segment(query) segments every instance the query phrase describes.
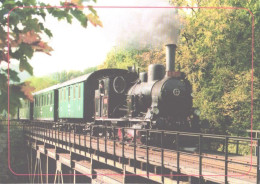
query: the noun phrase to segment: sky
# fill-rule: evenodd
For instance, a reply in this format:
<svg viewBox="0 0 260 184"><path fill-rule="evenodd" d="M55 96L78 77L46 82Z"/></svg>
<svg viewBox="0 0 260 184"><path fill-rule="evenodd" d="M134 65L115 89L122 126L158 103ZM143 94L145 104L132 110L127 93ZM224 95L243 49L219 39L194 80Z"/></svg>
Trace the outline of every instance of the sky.
<svg viewBox="0 0 260 184"><path fill-rule="evenodd" d="M52 31L53 37L50 39L44 36L44 40L55 50L51 52L51 56L43 53L36 52L30 62L30 63L34 69L34 76L42 76L65 70L79 70L83 71L84 69L102 64L106 57L107 53L113 49L116 50L117 47L127 45L130 41L134 41L137 43L137 47L141 47L146 44L156 46L160 43L168 43L177 42L177 34L176 27L179 26L175 10L162 8L158 9L141 9L135 8L127 9L95 8L103 24L103 27L95 27L90 23L88 23L88 28L83 28L75 19L71 25L65 21L59 21L48 15L44 24ZM85 6L91 4L95 6L170 6L167 0L97 0L97 3L85 2ZM59 5L59 0L43 0L53 5Z"/></svg>

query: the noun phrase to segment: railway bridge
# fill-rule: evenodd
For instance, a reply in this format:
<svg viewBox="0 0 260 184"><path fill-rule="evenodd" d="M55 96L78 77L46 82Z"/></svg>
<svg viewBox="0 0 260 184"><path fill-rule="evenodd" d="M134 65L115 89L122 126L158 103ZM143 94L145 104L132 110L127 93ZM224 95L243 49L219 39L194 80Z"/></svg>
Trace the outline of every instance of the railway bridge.
<svg viewBox="0 0 260 184"><path fill-rule="evenodd" d="M141 144L137 139L137 129L131 128L103 127L95 125L88 127L91 133L95 128L99 133L94 136L90 133L86 132L79 133L75 130L68 131L62 128L66 125L62 123L30 122L24 122L19 124L23 131L27 151L28 173L17 173L20 174L27 174L29 179L30 183L190 183L194 184L199 183L213 183L240 184L244 183L251 184L259 183L259 149L256 149L256 155L242 155L244 151L252 146L259 148L260 143L259 139L226 136L207 134L154 130L141 130L145 138L145 144ZM193 148L182 147L183 140L191 140L195 143ZM153 135L160 138L160 142L155 145L150 145L149 141ZM124 135L126 129L132 132L134 136L131 141ZM120 131L123 135L123 139L118 139L114 136L116 131ZM175 141L174 146L169 147L169 137L175 137ZM12 136L8 137L11 141Z"/></svg>

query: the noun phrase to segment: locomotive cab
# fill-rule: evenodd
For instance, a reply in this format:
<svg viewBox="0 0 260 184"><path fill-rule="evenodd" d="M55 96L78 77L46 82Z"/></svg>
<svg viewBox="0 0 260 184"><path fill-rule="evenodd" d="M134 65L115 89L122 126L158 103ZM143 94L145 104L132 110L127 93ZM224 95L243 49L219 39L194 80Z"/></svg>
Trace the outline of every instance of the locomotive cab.
<svg viewBox="0 0 260 184"><path fill-rule="evenodd" d="M126 113L126 109L121 108L126 105L126 96L125 94L127 90L128 90L130 86L136 79L137 78L136 73L132 73L128 71L124 70L122 70L121 75L117 75L115 74L101 78L98 81L99 84L98 89L95 90L95 118L96 120L104 118L118 118L124 116Z"/></svg>

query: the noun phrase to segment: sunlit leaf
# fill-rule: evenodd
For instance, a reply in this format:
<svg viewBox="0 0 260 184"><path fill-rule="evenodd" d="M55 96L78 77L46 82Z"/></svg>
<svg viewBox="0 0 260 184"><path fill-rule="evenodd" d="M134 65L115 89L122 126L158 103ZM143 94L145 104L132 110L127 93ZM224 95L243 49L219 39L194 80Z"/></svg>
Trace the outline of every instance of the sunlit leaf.
<svg viewBox="0 0 260 184"><path fill-rule="evenodd" d="M33 45L32 44L32 48L36 50L34 51L42 52L47 53L45 54L51 55L50 52L54 50L49 46L48 45L46 42L42 42L42 41L37 43Z"/></svg>
<svg viewBox="0 0 260 184"><path fill-rule="evenodd" d="M22 43L23 42L29 44L36 43L34 42L39 42L41 39L39 35L32 30L33 31L26 32L28 33L20 34L19 33L19 38L18 43Z"/></svg>
<svg viewBox="0 0 260 184"><path fill-rule="evenodd" d="M93 24L91 25L103 27L103 25L98 16L95 15L91 13L92 14L88 14L87 16L88 20Z"/></svg>

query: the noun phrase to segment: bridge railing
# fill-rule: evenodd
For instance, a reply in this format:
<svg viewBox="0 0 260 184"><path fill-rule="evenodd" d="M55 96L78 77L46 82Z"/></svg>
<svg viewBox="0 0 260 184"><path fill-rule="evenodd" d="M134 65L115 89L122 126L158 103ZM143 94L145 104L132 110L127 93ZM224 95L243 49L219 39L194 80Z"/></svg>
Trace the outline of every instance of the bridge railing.
<svg viewBox="0 0 260 184"><path fill-rule="evenodd" d="M141 152L146 163L147 177L150 173L149 168L155 162L159 163L160 167L156 174L160 174L163 182L164 177L168 176L166 170L171 166L176 168L176 175L178 182L183 170L183 165L188 164L190 168L194 168L195 173L187 173L191 175L198 177L200 182L204 181L204 176L209 175L217 171L224 171L216 175L223 178L224 182L227 183L230 177L236 177L248 175L251 180L255 176L256 183L259 183L259 149L260 143L259 139L219 135L172 131L116 127L96 125L92 125L84 126L83 132L77 133L77 126L69 126L68 124L58 123L53 124L49 123L28 123L23 125L25 133L31 136L40 138L44 141L49 141L54 145L58 145L62 144L62 147L68 147L72 149L76 149L76 147L88 147L91 154L95 151L96 155L102 152L106 154L110 154L115 158L120 157L124 166L126 158L126 152L130 150L132 154L131 158L133 163L134 170L136 173L138 156ZM257 146L257 157L252 157L252 144ZM108 152L108 147L113 149ZM155 161L155 155L158 157Z"/></svg>

